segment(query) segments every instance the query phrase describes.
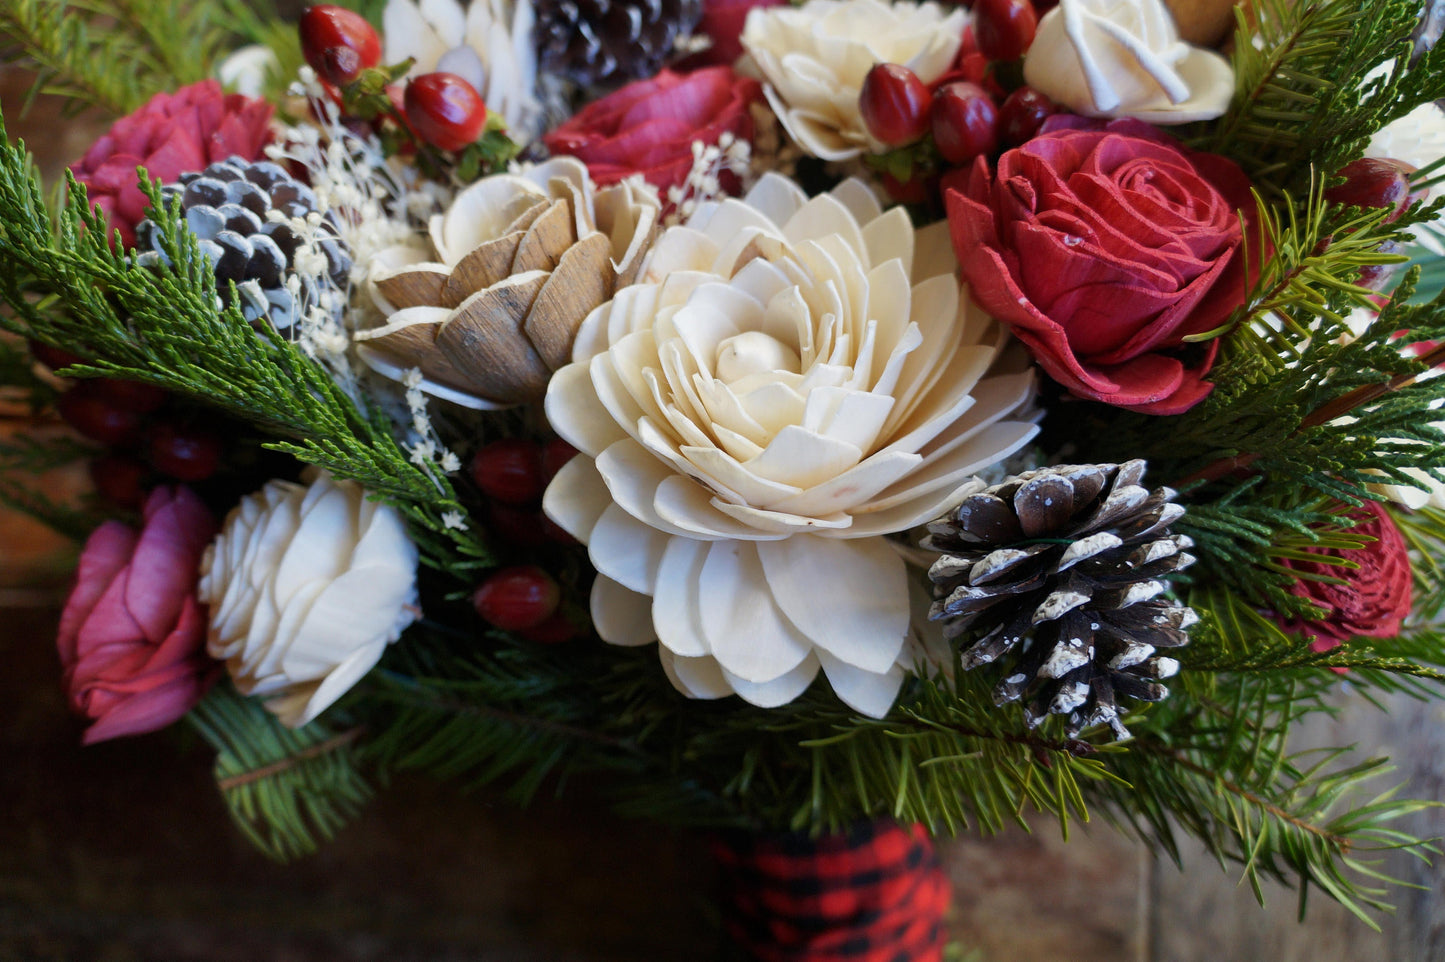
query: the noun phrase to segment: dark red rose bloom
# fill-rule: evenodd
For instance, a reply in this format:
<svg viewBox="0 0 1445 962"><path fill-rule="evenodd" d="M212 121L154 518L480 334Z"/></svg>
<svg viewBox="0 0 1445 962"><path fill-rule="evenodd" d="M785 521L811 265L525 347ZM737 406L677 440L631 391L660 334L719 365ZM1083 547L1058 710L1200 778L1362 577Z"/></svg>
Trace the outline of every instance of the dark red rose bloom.
<svg viewBox="0 0 1445 962"><path fill-rule="evenodd" d="M237 94L225 95L217 81L207 80L181 88L172 94L156 94L139 110L117 121L71 169L79 182L87 187L90 205L102 207L113 231L118 229L127 248L135 244L134 228L144 216L149 201L137 185L136 167L144 167L152 179L172 183L183 173L202 170L209 164L236 155L248 161L258 160L270 137L269 124L274 108L266 101Z"/></svg>
<svg viewBox="0 0 1445 962"><path fill-rule="evenodd" d="M725 131L738 139L751 141L755 130L748 106L762 97L758 81L737 75L728 67L720 65L681 75L665 69L652 79L634 82L582 109L571 119L542 138L553 154L571 154L584 162L597 185L607 186L639 172L666 196L668 188L682 185L693 164L692 145L695 141L714 146Z"/></svg>
<svg viewBox="0 0 1445 962"><path fill-rule="evenodd" d="M57 643L71 709L95 721L82 737L85 744L156 730L178 719L196 704L217 675L218 665L205 654L206 610L195 595L201 558L217 527L208 508L187 488L153 490L144 508L144 525L140 533L117 521L108 521L91 534L80 556L76 583L62 611Z"/></svg>
<svg viewBox="0 0 1445 962"><path fill-rule="evenodd" d="M1358 549L1333 552L1323 548L1308 550L1315 554L1337 556L1358 566L1352 569L1333 564L1285 560L1282 564L1302 573L1344 579L1344 585L1309 579L1298 580L1290 592L1325 609L1328 614L1317 620L1298 619L1280 622L1286 630L1314 635L1314 650L1326 651L1355 636L1391 637L1399 633L1403 620L1411 610L1413 578L1404 537L1382 503L1371 501L1349 513L1358 522L1348 532L1373 539Z"/></svg>
<svg viewBox="0 0 1445 962"><path fill-rule="evenodd" d="M694 33L708 37L712 42L710 47L687 58L681 65L683 69L714 65L732 65L743 53L739 38L750 10L782 5L788 0L703 0L703 11Z"/></svg>
<svg viewBox="0 0 1445 962"><path fill-rule="evenodd" d="M946 193L953 242L976 301L1011 328L1047 373L1077 396L1152 414L1180 414L1204 398L1213 387L1203 380L1216 354L1216 343L1185 347L1184 337L1217 328L1244 299L1246 281L1238 211L1242 209L1253 226L1255 209L1248 179L1235 163L1217 155L1194 152L1146 123L1128 119L1104 123L1071 116L1050 117L1040 135L1000 157L996 175L982 159Z"/></svg>

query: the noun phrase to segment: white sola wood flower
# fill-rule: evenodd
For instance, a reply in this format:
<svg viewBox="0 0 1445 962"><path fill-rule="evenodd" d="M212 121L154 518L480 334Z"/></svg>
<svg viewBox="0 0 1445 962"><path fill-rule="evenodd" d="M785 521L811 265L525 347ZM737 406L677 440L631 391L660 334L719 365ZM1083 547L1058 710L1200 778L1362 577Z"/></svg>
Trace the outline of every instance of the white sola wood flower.
<svg viewBox="0 0 1445 962"><path fill-rule="evenodd" d="M868 135L858 107L861 86L869 70L879 62L907 65L926 84L931 84L949 69L961 45L967 13L959 8L946 13L938 4L868 0L810 0L802 5L751 9L740 40L766 81L765 95L787 131L805 151L822 159L839 161L887 149Z"/></svg>
<svg viewBox="0 0 1445 962"><path fill-rule="evenodd" d="M389 0L383 12L384 62L393 65L410 57L416 60L407 77L438 71L457 74L472 84L483 97L487 108L503 117L514 140L524 144L535 137L543 117L535 92L537 77L537 59L533 37L535 14L532 0L474 0L466 7L456 0Z"/></svg>
<svg viewBox="0 0 1445 962"><path fill-rule="evenodd" d="M554 429L581 451L549 485L543 507L558 524L587 545L598 574L592 597L593 621L605 641L632 646L658 640L663 664L678 689L704 699L734 694L769 708L793 700L822 669L838 695L856 710L879 717L887 711L901 683L909 612L904 563L885 537L933 518L973 484L973 475L1021 448L1036 431L1024 412L1033 396L1033 376L1019 364L998 363L1006 335L974 305L957 277L945 223L916 232L901 207L885 212L857 180L810 200L788 179L769 173L743 199L703 204L688 222L661 235L639 281L590 314L579 330L571 363L553 375L545 408Z"/></svg>
<svg viewBox="0 0 1445 962"><path fill-rule="evenodd" d="M233 508L202 561L197 597L209 606L208 652L225 663L238 689L244 693L267 697L267 707L293 728L309 722L355 684L379 659L384 650L415 617L417 551L394 508L367 500L362 486L322 473L310 486L274 480Z"/></svg>
<svg viewBox="0 0 1445 962"><path fill-rule="evenodd" d="M1091 117L1133 117L1157 124L1180 124L1221 116L1234 94L1234 74L1229 62L1217 53L1183 42L1165 0L1063 0L1041 20L1024 62L1025 81L1040 92L1077 113Z"/></svg>

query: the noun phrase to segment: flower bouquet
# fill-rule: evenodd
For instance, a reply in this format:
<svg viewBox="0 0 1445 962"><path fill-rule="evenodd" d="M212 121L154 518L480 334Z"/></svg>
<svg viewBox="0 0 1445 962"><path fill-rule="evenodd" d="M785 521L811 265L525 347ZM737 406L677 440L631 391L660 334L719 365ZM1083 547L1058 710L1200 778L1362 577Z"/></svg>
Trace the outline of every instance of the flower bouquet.
<svg viewBox="0 0 1445 962"><path fill-rule="evenodd" d="M1190 834L1245 872L1317 887L1363 917L1387 904L1367 851L1431 849L1396 823L1425 804L1390 792L1387 760L1291 748L1288 732L1341 688L1439 696L1445 542L1445 378L1445 253L1433 194L1445 150L1445 68L1420 1L977 0L970 6L872 0L480 0L309 7L294 25L226 0L113 11L108 1L3 0L0 19L44 88L118 116L48 197L18 142L0 153L0 370L5 388L59 414L83 439L5 441L0 464L32 468L87 457L97 492L81 504L57 503L13 473L0 476L0 498L86 540L57 637L65 689L91 743L189 721L215 749L222 795L241 830L278 859L309 853L398 770L505 785L518 799L590 775L629 813L716 830L719 864L737 886L729 930L756 958L939 957L943 885L932 867L929 835L1099 811L1165 853Z"/></svg>

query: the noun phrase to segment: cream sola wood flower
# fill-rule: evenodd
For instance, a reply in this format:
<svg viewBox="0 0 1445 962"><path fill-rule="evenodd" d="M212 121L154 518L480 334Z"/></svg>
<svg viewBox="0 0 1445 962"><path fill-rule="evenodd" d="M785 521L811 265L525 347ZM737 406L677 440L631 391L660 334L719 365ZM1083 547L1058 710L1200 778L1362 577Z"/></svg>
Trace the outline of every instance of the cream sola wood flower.
<svg viewBox="0 0 1445 962"><path fill-rule="evenodd" d="M310 486L275 480L243 499L230 514L202 561L197 597L209 606L208 653L225 662L238 691L267 698L266 705L289 727L307 724L349 689L376 664L385 649L415 617L417 552L396 509L367 499L362 486L321 473Z"/></svg>
<svg viewBox="0 0 1445 962"><path fill-rule="evenodd" d="M413 57L415 63L406 76L410 77L441 70L463 77L483 96L487 108L505 119L511 138L524 145L536 137L544 118L536 93L537 57L533 36L535 14L532 0L473 0L466 6L455 0L389 0L383 12L384 61L392 65Z"/></svg>
<svg viewBox="0 0 1445 962"><path fill-rule="evenodd" d="M907 65L926 84L931 84L949 69L960 47L967 14L961 8L947 12L937 4L870 0L810 0L798 7L785 6L753 9L748 15L740 40L767 84L763 88L771 106L791 137L807 152L825 160L840 161L887 149L868 134L859 110L859 93L868 71L879 62Z"/></svg>
<svg viewBox="0 0 1445 962"><path fill-rule="evenodd" d="M877 717L887 712L903 678L909 609L904 562L885 537L933 518L977 484L972 476L1022 447L1036 432L1026 412L1034 391L1032 375L1015 356L1001 358L1007 335L972 303L959 279L943 223L916 232L901 207L884 212L863 184L852 180L810 201L791 180L769 173L741 200L703 203L686 225L667 230L654 246L640 281L591 314L579 330L571 363L549 385L545 410L554 428L581 452L554 478L543 501L550 518L587 545L597 575L591 599L593 621L605 641L630 646L659 640L662 663L676 687L692 697L739 696L767 708L795 699L822 669L837 694L854 709Z"/></svg>
<svg viewBox="0 0 1445 962"><path fill-rule="evenodd" d="M388 318L383 326L355 334L360 358L380 373L399 379L411 368L421 369L423 391L467 406L484 409L541 399L552 371L568 362L575 331L587 313L634 280L656 231L662 209L653 189L634 179L596 190L583 164L574 158L559 157L527 169L485 177L459 194L446 213L431 218L429 242L383 249L372 262L369 284L374 302Z"/></svg>
<svg viewBox="0 0 1445 962"><path fill-rule="evenodd" d="M1064 0L1041 20L1023 65L1026 83L1078 114L1091 117L1131 117L1162 125L1181 124L1221 116L1234 94L1235 81L1231 64L1217 53L1182 42L1172 14L1162 0Z"/></svg>

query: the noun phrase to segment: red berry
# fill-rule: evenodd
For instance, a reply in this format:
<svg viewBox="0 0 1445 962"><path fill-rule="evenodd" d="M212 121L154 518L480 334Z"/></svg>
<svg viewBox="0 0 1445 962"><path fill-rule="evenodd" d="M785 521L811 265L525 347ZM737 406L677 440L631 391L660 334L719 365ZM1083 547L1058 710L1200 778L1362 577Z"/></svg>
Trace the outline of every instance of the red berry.
<svg viewBox="0 0 1445 962"><path fill-rule="evenodd" d="M43 365L53 371L70 365L84 362L83 358L61 348L51 346L32 339L28 341L28 347L32 356Z"/></svg>
<svg viewBox="0 0 1445 962"><path fill-rule="evenodd" d="M919 176L915 176L906 181L900 181L887 171L883 171L880 176L881 183L891 199L897 202L907 204L918 204L925 203L929 198L928 182Z"/></svg>
<svg viewBox="0 0 1445 962"><path fill-rule="evenodd" d="M1385 290L1390 280L1403 265L1398 262L1388 264L1369 264L1361 267L1355 281L1356 285L1377 291ZM1403 244L1392 241L1388 241L1380 245L1379 252L1390 254L1403 254L1406 250Z"/></svg>
<svg viewBox="0 0 1445 962"><path fill-rule="evenodd" d="M114 405L93 383L83 382L68 390L57 399L56 406L61 417L82 435L103 445L118 447L134 443L139 438L140 418L136 412Z"/></svg>
<svg viewBox="0 0 1445 962"><path fill-rule="evenodd" d="M209 478L218 469L223 448L220 438L208 431L188 425L162 422L152 425L149 441L149 459L155 469L179 481L196 482Z"/></svg>
<svg viewBox="0 0 1445 962"><path fill-rule="evenodd" d="M1345 166L1336 174L1345 178L1344 183L1325 190L1325 198L1332 203L1367 208L1394 208L1386 220L1393 220L1410 202L1411 187L1407 174L1415 168L1407 164L1389 159L1362 158Z"/></svg>
<svg viewBox="0 0 1445 962"><path fill-rule="evenodd" d="M407 86L404 96L405 117L422 140L442 150L459 151L475 142L486 124L487 112L483 100L474 87L462 77L450 73L436 72L414 78Z"/></svg>
<svg viewBox="0 0 1445 962"><path fill-rule="evenodd" d="M560 611L556 611L544 621L530 628L517 630L520 636L535 643L547 645L558 644L571 640L578 634L577 627Z"/></svg>
<svg viewBox="0 0 1445 962"><path fill-rule="evenodd" d="M545 571L535 566L517 566L499 570L488 577L476 590L472 598L475 610L487 622L500 629L514 631L539 626L557 611L560 600L560 590L557 584Z"/></svg>
<svg viewBox="0 0 1445 962"><path fill-rule="evenodd" d="M132 457L114 454L109 454L90 461L89 471L94 486L103 499L116 506L133 510L138 509L143 505L146 493L142 485L146 474L144 464Z"/></svg>
<svg viewBox="0 0 1445 962"><path fill-rule="evenodd" d="M380 39L374 29L360 14L336 5L319 5L307 8L300 19L299 28L302 51L307 62L324 80L337 86L343 86L355 80L362 70L375 66L381 61L382 51Z"/></svg>
<svg viewBox="0 0 1445 962"><path fill-rule="evenodd" d="M1012 92L1000 106L998 116L998 131L1001 142L1006 147L1018 146L1033 138L1047 118L1060 110L1051 99L1029 86L1023 86Z"/></svg>
<svg viewBox="0 0 1445 962"><path fill-rule="evenodd" d="M879 63L870 69L861 88L859 103L860 113L869 133L889 148L902 147L920 140L928 131L932 94L912 70L899 64Z"/></svg>
<svg viewBox="0 0 1445 962"><path fill-rule="evenodd" d="M942 156L951 164L959 165L971 162L976 156L992 154L998 146L997 125L997 110L991 97L979 85L965 81L957 81L943 86L936 92L931 113L931 124L934 140Z"/></svg>
<svg viewBox="0 0 1445 962"><path fill-rule="evenodd" d="M523 438L508 438L489 443L477 451L471 462L471 474L479 488L492 499L510 505L530 505L540 500L546 484L543 474L542 451L537 442Z"/></svg>
<svg viewBox="0 0 1445 962"><path fill-rule="evenodd" d="M562 438L552 438L543 446L542 459L543 485L548 485L558 472L579 452Z"/></svg>
<svg viewBox="0 0 1445 962"><path fill-rule="evenodd" d="M1030 0L977 0L973 8L973 19L979 50L991 61L1013 61L1022 56L1033 42L1037 25L1037 16Z"/></svg>
<svg viewBox="0 0 1445 962"><path fill-rule="evenodd" d="M147 414L156 410L165 402L167 395L163 389L143 383L109 378L101 378L94 381L97 391L115 406L141 414Z"/></svg>

